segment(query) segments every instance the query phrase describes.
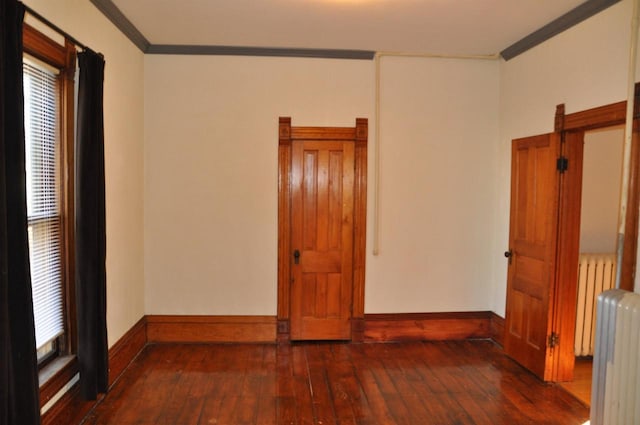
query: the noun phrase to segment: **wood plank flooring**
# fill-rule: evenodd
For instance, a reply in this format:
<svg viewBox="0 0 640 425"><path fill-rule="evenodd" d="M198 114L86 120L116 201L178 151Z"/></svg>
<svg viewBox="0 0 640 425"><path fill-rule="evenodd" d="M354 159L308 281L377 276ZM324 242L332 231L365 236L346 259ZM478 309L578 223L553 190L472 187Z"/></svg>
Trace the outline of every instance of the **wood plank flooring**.
<svg viewBox="0 0 640 425"><path fill-rule="evenodd" d="M484 340L471 341L393 343L383 344L315 343L272 345L150 345L145 348L106 397L84 421L86 425L129 424L183 425L242 424L351 424L374 425L397 424L459 424L500 425L535 424L582 425L588 418L588 408L558 386L545 384L505 356L494 343Z"/></svg>
<svg viewBox="0 0 640 425"><path fill-rule="evenodd" d="M570 382L564 382L560 384L563 388L582 401L585 405L590 406L591 398L592 371L593 365L592 358L576 358L574 373L574 380Z"/></svg>

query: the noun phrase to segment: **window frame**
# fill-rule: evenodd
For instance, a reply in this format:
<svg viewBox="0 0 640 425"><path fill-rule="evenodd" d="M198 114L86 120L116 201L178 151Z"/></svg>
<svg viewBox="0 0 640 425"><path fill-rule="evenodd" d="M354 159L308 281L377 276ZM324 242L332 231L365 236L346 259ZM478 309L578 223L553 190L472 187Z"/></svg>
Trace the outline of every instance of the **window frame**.
<svg viewBox="0 0 640 425"><path fill-rule="evenodd" d="M68 39L61 45L33 27L24 22L23 27L23 54L33 57L59 70L58 80L59 108L58 136L60 152L61 236L61 265L63 301L64 335L59 340L56 355L39 365L40 375L41 407L57 393L77 372L77 361L74 355L77 351L77 343L75 289L75 219L74 212L75 168L74 154L75 148L75 87L76 49L74 44Z"/></svg>

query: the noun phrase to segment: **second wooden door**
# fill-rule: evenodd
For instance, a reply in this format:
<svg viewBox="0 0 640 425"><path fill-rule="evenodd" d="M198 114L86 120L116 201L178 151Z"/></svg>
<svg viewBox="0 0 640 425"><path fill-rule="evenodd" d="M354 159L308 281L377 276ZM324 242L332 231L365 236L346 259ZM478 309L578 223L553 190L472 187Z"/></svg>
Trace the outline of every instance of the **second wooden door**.
<svg viewBox="0 0 640 425"><path fill-rule="evenodd" d="M354 194L354 141L322 141L307 140L293 142L291 162L291 247L292 251L291 274L291 340L338 340L351 338L351 317L353 286L353 240Z"/></svg>
<svg viewBox="0 0 640 425"><path fill-rule="evenodd" d="M560 153L560 136L555 133L513 140L512 147L511 207L509 250L506 254L509 258L506 316L504 347L506 353L542 379L550 381L552 360L549 354L555 343L552 331L552 302L555 284L560 176L556 166Z"/></svg>

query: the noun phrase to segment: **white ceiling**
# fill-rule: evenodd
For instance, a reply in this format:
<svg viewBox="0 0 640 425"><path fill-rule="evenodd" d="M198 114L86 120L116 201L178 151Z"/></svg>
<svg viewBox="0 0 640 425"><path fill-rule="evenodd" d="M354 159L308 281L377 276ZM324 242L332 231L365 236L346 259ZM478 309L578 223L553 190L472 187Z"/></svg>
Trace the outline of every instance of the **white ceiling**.
<svg viewBox="0 0 640 425"><path fill-rule="evenodd" d="M291 48L342 49L458 55L495 54L581 4L585 0L113 0L113 2L147 39L152 44L205 45Z"/></svg>

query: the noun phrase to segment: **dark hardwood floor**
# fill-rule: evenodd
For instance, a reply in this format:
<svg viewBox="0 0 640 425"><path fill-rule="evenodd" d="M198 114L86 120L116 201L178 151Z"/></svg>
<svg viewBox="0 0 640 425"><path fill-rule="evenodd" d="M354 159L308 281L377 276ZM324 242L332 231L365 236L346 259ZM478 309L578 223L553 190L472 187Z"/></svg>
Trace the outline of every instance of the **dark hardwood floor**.
<svg viewBox="0 0 640 425"><path fill-rule="evenodd" d="M285 345L148 345L102 402L87 417L84 424L156 424L160 425L261 424L480 424L495 425L539 424L582 425L588 418L588 408L558 386L545 384L503 355L501 349L489 341L392 343L384 344L312 343Z"/></svg>

